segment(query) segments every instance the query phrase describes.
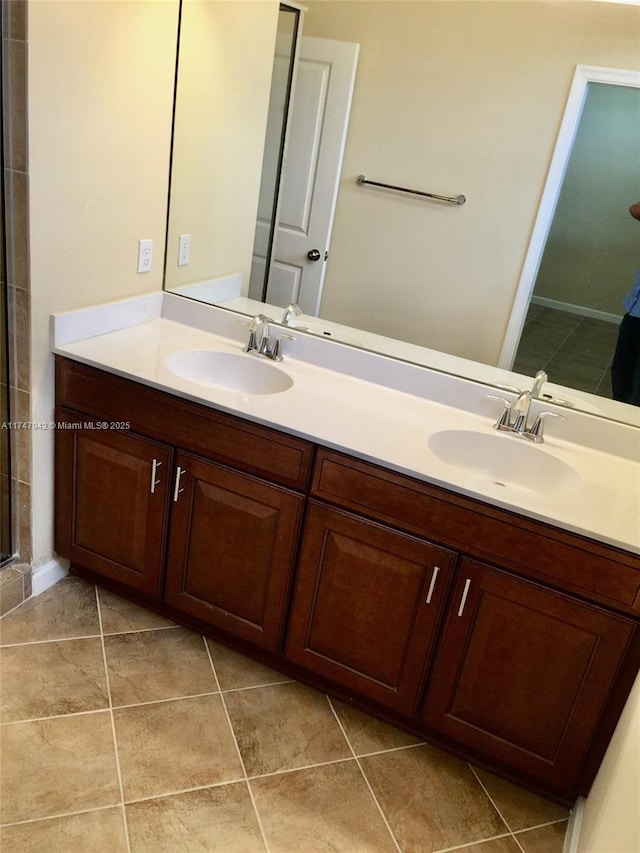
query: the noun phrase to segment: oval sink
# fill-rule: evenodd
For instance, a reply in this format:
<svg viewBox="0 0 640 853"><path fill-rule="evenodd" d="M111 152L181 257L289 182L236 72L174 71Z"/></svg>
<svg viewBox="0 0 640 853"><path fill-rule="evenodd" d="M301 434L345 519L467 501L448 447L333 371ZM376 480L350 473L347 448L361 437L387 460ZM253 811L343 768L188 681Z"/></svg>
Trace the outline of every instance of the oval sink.
<svg viewBox="0 0 640 853"><path fill-rule="evenodd" d="M214 386L246 394L269 394L280 393L292 387L293 381L287 374L270 363L247 354L237 354L206 350L193 350L173 353L165 359L165 365L173 374L190 381Z"/></svg>
<svg viewBox="0 0 640 853"><path fill-rule="evenodd" d="M518 488L535 492L569 492L578 489L582 483L582 477L572 466L546 452L542 447L528 443L525 439L496 433L483 433L466 430L445 430L433 434L428 441L429 448L436 456L447 464L483 475L492 485Z"/></svg>

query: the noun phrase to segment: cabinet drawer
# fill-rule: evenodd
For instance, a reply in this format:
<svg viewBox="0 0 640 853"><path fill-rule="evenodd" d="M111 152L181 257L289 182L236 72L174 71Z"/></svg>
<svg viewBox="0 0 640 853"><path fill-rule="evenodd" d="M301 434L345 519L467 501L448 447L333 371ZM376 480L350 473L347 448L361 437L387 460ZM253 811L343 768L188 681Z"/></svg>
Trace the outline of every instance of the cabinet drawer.
<svg viewBox="0 0 640 853"><path fill-rule="evenodd" d="M274 430L258 426L241 419L114 375L58 356L56 360L56 405L110 420L129 422L132 430L274 482L302 492L306 489L310 472L313 446L309 443Z"/></svg>
<svg viewBox="0 0 640 853"><path fill-rule="evenodd" d="M495 562L522 575L554 584L599 603L607 604L636 615L640 610L640 560L632 555L502 510L331 451L319 450L313 476L311 492L313 496L359 512L468 554Z"/></svg>

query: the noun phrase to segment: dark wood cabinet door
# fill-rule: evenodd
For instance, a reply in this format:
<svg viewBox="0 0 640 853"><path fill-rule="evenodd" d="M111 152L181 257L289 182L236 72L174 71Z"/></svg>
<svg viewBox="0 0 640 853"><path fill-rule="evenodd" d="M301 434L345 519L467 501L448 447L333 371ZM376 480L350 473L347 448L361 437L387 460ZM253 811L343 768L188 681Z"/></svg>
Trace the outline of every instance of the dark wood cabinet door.
<svg viewBox="0 0 640 853"><path fill-rule="evenodd" d="M348 513L311 502L306 525L286 647L286 657L306 668L381 704L405 714L412 714L415 709L452 572L454 553Z"/></svg>
<svg viewBox="0 0 640 853"><path fill-rule="evenodd" d="M476 562L463 559L423 711L423 721L432 728L532 778L564 791L572 788L635 628L630 620Z"/></svg>
<svg viewBox="0 0 640 853"><path fill-rule="evenodd" d="M172 451L166 446L123 430L102 428L102 422L62 410L59 414L56 435L56 549L59 554L79 566L149 596L159 597L165 547Z"/></svg>
<svg viewBox="0 0 640 853"><path fill-rule="evenodd" d="M282 487L275 486L188 454L180 453L176 455L177 470L181 472L179 486L175 493L170 532L165 597L169 604L213 626L272 651L277 649L281 635L304 499Z"/></svg>

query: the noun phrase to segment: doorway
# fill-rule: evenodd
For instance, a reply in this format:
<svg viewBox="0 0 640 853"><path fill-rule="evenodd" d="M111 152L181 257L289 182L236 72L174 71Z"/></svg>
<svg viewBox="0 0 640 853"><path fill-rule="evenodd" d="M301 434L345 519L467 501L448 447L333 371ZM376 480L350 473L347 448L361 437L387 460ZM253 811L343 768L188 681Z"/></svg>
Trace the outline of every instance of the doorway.
<svg viewBox="0 0 640 853"><path fill-rule="evenodd" d="M637 266L638 225L627 212L630 204L635 202L639 176L638 155L640 148L640 74L636 72L586 66L577 67L524 266L498 366L528 375L544 369L552 383L611 398L610 368L622 312L622 300L632 284Z"/></svg>

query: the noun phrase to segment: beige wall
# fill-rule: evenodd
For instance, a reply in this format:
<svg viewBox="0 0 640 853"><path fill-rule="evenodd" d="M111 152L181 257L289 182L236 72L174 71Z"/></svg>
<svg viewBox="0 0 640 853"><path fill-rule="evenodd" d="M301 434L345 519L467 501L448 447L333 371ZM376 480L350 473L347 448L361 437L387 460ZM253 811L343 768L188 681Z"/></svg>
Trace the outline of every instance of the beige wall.
<svg viewBox="0 0 640 853"><path fill-rule="evenodd" d="M29 120L32 372L32 420L37 423L53 419L53 387L49 329L49 314L161 289L162 279L178 0L160 2L33 0L28 5L29 59ZM33 563L49 559L53 551L52 530L53 432L37 430L33 434ZM154 239L153 270L149 273L137 274L137 245L140 238Z"/></svg>
<svg viewBox="0 0 640 853"><path fill-rule="evenodd" d="M492 364L496 364L576 64L639 69L640 9L631 6L574 2L315 2L311 0L303 29L306 34L361 43L361 51L321 314L330 319ZM463 207L450 207L358 187L354 181L360 172L378 180L445 194L466 194L468 201Z"/></svg>
<svg viewBox="0 0 640 853"><path fill-rule="evenodd" d="M585 805L578 849L578 853L636 853L640 848L640 821L638 816L640 803L640 676L632 692Z"/></svg>
<svg viewBox="0 0 640 853"><path fill-rule="evenodd" d="M183 7L172 173L171 211L167 257L167 283L172 286L204 281L217 276L242 273L244 282L248 284L251 266L279 7L277 0L258 0L254 2L205 2L190 0ZM191 259L188 265L177 267L180 234L191 234Z"/></svg>

